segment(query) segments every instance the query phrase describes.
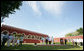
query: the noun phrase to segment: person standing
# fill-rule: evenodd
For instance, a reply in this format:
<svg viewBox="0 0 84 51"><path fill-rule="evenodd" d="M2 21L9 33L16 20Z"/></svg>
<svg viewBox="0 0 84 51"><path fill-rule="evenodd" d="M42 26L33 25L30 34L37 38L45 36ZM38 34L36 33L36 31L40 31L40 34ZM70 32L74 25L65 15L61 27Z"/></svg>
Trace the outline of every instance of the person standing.
<svg viewBox="0 0 84 51"><path fill-rule="evenodd" d="M44 36L43 38L42 36L42 42L44 45L45 40Z"/></svg>
<svg viewBox="0 0 84 51"><path fill-rule="evenodd" d="M77 39L75 39L75 44L77 47Z"/></svg>
<svg viewBox="0 0 84 51"><path fill-rule="evenodd" d="M1 48L2 46L3 38L4 34L2 32L1 34Z"/></svg>
<svg viewBox="0 0 84 51"><path fill-rule="evenodd" d="M15 46L15 43L17 39L16 37L16 33L13 34L13 39L12 46Z"/></svg>
<svg viewBox="0 0 84 51"><path fill-rule="evenodd" d="M18 36L17 39L16 45L18 46L20 43L20 38Z"/></svg>
<svg viewBox="0 0 84 51"><path fill-rule="evenodd" d="M65 46L67 43L67 39L65 39Z"/></svg>
<svg viewBox="0 0 84 51"><path fill-rule="evenodd" d="M24 33L21 37L20 35L20 45L22 45L24 37Z"/></svg>
<svg viewBox="0 0 84 51"><path fill-rule="evenodd" d="M49 44L51 44L51 38L50 37L48 38Z"/></svg>
<svg viewBox="0 0 84 51"><path fill-rule="evenodd" d="M83 46L83 39L80 39L80 45Z"/></svg>
<svg viewBox="0 0 84 51"><path fill-rule="evenodd" d="M80 39L78 37L77 42L80 47Z"/></svg>
<svg viewBox="0 0 84 51"><path fill-rule="evenodd" d="M2 47L4 47L6 42L7 42L9 38L9 34L8 36L7 32L3 32L4 36L3 37Z"/></svg>
<svg viewBox="0 0 84 51"><path fill-rule="evenodd" d="M48 43L48 37L46 37L46 46Z"/></svg>
<svg viewBox="0 0 84 51"><path fill-rule="evenodd" d="M13 34L10 34L9 36L9 40L7 41L7 45L9 48L11 41L12 43L13 38Z"/></svg>
<svg viewBox="0 0 84 51"><path fill-rule="evenodd" d="M74 45L74 39L72 39L73 47Z"/></svg>

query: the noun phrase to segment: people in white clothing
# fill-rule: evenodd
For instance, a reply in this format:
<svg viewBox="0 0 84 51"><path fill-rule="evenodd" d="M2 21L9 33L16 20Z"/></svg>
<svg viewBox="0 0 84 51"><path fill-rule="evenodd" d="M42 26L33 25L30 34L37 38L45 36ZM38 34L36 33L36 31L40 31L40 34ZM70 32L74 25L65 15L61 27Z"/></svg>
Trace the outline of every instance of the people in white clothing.
<svg viewBox="0 0 84 51"><path fill-rule="evenodd" d="M83 39L78 38L78 41L77 42L79 46L82 46Z"/></svg>
<svg viewBox="0 0 84 51"><path fill-rule="evenodd" d="M80 39L78 37L77 42L79 46L80 44Z"/></svg>
<svg viewBox="0 0 84 51"><path fill-rule="evenodd" d="M75 45L77 45L77 39L74 39Z"/></svg>
<svg viewBox="0 0 84 51"><path fill-rule="evenodd" d="M83 39L80 39L80 45L83 46Z"/></svg>

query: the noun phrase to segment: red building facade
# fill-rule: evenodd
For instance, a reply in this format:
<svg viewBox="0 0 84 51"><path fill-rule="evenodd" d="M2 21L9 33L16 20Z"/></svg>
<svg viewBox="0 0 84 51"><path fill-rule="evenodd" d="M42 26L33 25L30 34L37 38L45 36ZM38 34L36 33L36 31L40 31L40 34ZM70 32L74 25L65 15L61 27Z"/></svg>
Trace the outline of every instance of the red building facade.
<svg viewBox="0 0 84 51"><path fill-rule="evenodd" d="M2 25L1 29L1 33L5 31L7 31L9 35L10 33L13 34L13 33L20 34L24 34L24 41L22 42L27 43L38 43L42 42L41 39L43 36L45 38L49 36L44 34L31 31L18 28L6 25Z"/></svg>

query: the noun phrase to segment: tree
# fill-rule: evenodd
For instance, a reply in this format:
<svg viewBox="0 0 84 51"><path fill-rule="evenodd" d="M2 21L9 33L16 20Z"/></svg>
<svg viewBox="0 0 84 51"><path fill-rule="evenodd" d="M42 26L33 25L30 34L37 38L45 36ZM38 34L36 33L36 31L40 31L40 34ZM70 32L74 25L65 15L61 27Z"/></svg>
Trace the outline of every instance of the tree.
<svg viewBox="0 0 84 51"><path fill-rule="evenodd" d="M9 14L13 14L15 11L15 9L21 9L18 7L22 5L22 1L2 1L1 4L1 15L2 19L3 19L9 16Z"/></svg>
<svg viewBox="0 0 84 51"><path fill-rule="evenodd" d="M84 35L83 34L83 28L80 28L78 29L74 32L66 34L65 37L72 36Z"/></svg>
<svg viewBox="0 0 84 51"><path fill-rule="evenodd" d="M74 35L72 36L77 36L78 34L78 32L76 31L72 33Z"/></svg>
<svg viewBox="0 0 84 51"><path fill-rule="evenodd" d="M78 33L78 35L83 35L83 28L80 28L76 30Z"/></svg>
<svg viewBox="0 0 84 51"><path fill-rule="evenodd" d="M69 33L65 35L65 37L72 36L73 36L72 33Z"/></svg>

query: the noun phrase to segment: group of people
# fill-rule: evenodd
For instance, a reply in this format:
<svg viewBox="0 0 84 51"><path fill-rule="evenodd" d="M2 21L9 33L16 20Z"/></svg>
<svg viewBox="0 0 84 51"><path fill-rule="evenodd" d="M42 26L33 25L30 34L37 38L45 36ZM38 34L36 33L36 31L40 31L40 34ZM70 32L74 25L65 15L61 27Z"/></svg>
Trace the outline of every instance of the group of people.
<svg viewBox="0 0 84 51"><path fill-rule="evenodd" d="M52 41L50 37L45 37L47 38L42 38L43 44L46 43L46 46L49 42L50 45Z"/></svg>
<svg viewBox="0 0 84 51"><path fill-rule="evenodd" d="M24 34L18 36L16 33L10 34L6 33L8 32L5 32L1 33L1 47L4 47L6 42L8 47L9 47L12 42L12 46L15 46L15 44L18 45L22 45L23 40L24 38Z"/></svg>
<svg viewBox="0 0 84 51"><path fill-rule="evenodd" d="M83 40L81 39L71 39L72 44L75 45L81 45L82 47L83 43ZM67 44L67 40L69 39L65 39L65 46Z"/></svg>
<svg viewBox="0 0 84 51"><path fill-rule="evenodd" d="M79 45L80 46L81 45L82 47L83 43L83 39L78 39L80 38L76 39L73 39L72 41L74 46L75 43L75 45Z"/></svg>

